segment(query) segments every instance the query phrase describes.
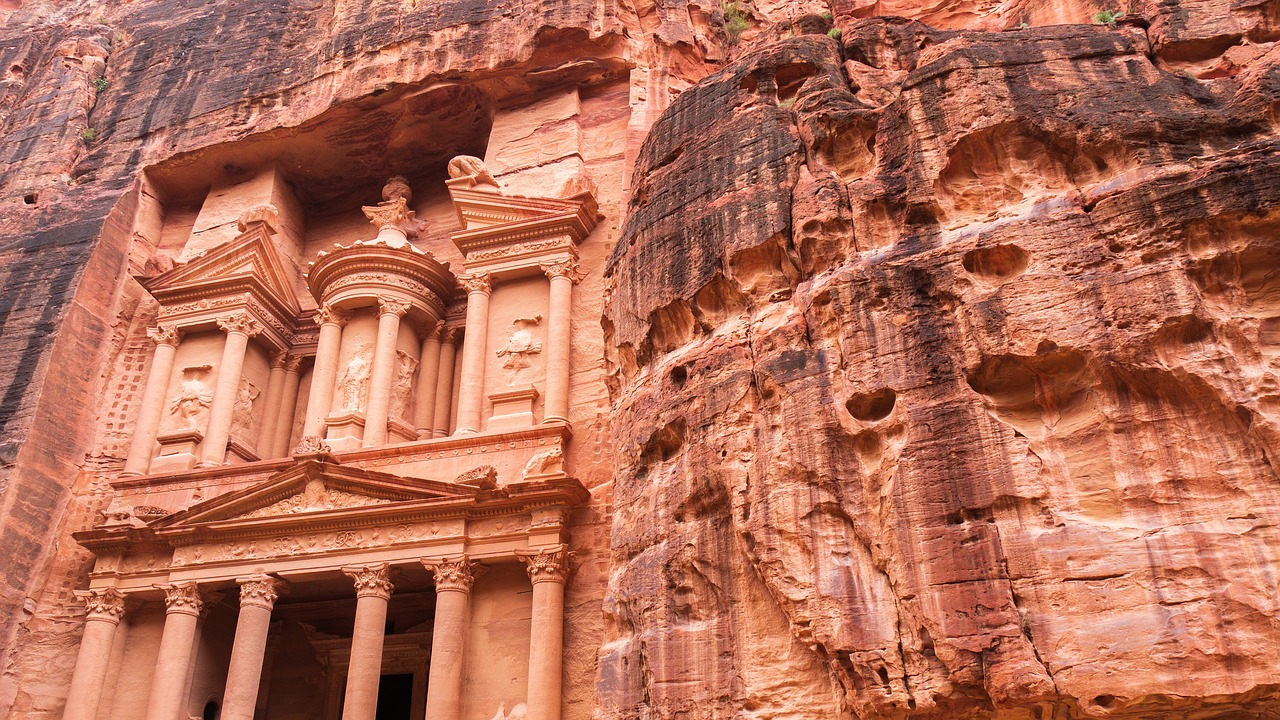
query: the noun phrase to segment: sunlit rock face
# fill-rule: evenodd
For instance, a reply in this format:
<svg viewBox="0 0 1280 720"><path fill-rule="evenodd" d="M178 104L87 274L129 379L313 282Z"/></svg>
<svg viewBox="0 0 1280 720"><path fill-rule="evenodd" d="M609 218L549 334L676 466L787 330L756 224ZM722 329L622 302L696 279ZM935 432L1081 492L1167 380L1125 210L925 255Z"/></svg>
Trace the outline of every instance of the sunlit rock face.
<svg viewBox="0 0 1280 720"><path fill-rule="evenodd" d="M81 590L95 559L71 537L109 516L147 377L157 302L140 282L202 257L238 235L237 218L265 198L281 211L282 263L311 314L303 272L321 249L372 238L360 206L377 205L386 178L402 174L415 189L413 246L460 273L459 218L445 188L450 158L475 155L507 193L552 199L594 194L601 219L581 245L581 277L573 290L570 439L555 463L591 492L565 519L573 562L565 593L562 718L1252 718L1280 713L1276 452L1280 399L1280 212L1280 24L1275 3L1184 0L1115 5L1087 0L922 3L909 0L596 2L360 1L78 3L0 0L0 719L61 719L85 625ZM479 577L477 587L520 599L479 613L470 663L464 720L524 713L528 580L511 564ZM133 669L102 694L100 720L135 718L146 705L164 611L148 597L111 661ZM309 656L272 670L288 698L266 717L310 713L321 661ZM208 644L193 687L219 694L233 633ZM234 592L217 608L215 627L234 628ZM139 525L179 506L135 505ZM442 479L494 479L487 464ZM431 589L421 568L400 586ZM515 337L504 324L490 351ZM296 627L284 642L311 647ZM503 309L531 319L542 307Z"/></svg>
<svg viewBox="0 0 1280 720"><path fill-rule="evenodd" d="M607 717L672 716L691 709L699 716L871 717L1262 716L1276 707L1277 439L1277 186L1274 51L1231 81L1199 82L1158 62L1142 29L1077 26L984 33L941 31L900 19L844 23L840 40L807 35L763 45L681 95L653 127L637 161L627 223L609 265L612 294L604 315L615 402L615 507L600 698Z"/></svg>

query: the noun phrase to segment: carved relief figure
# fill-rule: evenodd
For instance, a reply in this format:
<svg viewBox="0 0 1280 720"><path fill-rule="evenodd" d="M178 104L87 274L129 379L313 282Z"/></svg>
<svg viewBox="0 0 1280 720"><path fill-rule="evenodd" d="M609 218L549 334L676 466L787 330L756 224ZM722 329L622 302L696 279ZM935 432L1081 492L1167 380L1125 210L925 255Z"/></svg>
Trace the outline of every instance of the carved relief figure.
<svg viewBox="0 0 1280 720"><path fill-rule="evenodd" d="M234 405L232 422L233 434L245 437L252 437L255 423L253 412L253 403L261 393L260 389L253 383L245 378L241 378Z"/></svg>
<svg viewBox="0 0 1280 720"><path fill-rule="evenodd" d="M169 413L176 421L176 427L180 429L198 429L212 402L213 394L207 383L207 377L212 368L211 364L183 368L183 376L179 386L179 391L170 404Z"/></svg>
<svg viewBox="0 0 1280 720"><path fill-rule="evenodd" d="M526 479L532 476L563 472L563 453L559 447L554 447L535 455L528 461L522 473L522 479Z"/></svg>
<svg viewBox="0 0 1280 720"><path fill-rule="evenodd" d="M531 362L530 355L541 353L543 345L534 338L531 328L538 326L543 318L540 314L530 318L516 318L512 324L517 328L512 334L507 343L503 348L497 351L497 356L506 358L503 367L511 372L509 382L515 383L523 369L530 367Z"/></svg>
<svg viewBox="0 0 1280 720"><path fill-rule="evenodd" d="M338 380L337 388L339 395L338 409L359 412L364 411L367 395L367 391L371 369L371 348L366 344L360 344L356 348L350 360Z"/></svg>
<svg viewBox="0 0 1280 720"><path fill-rule="evenodd" d="M455 156L448 164L447 169L450 178L455 180L464 178L470 180L472 185L484 184L498 188L497 181L481 159L473 156Z"/></svg>
<svg viewBox="0 0 1280 720"><path fill-rule="evenodd" d="M506 712L505 703L500 703L498 710L491 720L527 720L528 712L526 703L519 703L515 705L509 713Z"/></svg>
<svg viewBox="0 0 1280 720"><path fill-rule="evenodd" d="M392 417L404 418L408 417L408 403L413 384L413 376L419 362L402 351L397 350L396 354L397 358L396 374L393 383L391 393L390 413Z"/></svg>

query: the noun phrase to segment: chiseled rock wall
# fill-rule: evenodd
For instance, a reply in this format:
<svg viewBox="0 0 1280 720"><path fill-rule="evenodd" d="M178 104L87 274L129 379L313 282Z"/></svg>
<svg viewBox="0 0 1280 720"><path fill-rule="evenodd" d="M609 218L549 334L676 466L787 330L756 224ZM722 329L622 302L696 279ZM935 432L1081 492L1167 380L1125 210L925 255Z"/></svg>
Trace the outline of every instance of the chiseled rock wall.
<svg viewBox="0 0 1280 720"><path fill-rule="evenodd" d="M905 19L837 20L842 41L809 34L762 45L682 94L655 124L638 157L626 227L612 259L605 325L615 402L615 508L600 687L603 717L1156 717L1272 717L1279 709L1280 485L1275 466L1280 427L1280 142L1276 130L1280 50L1266 50L1237 76L1206 81L1168 68L1139 24L1034 28L991 33L939 31Z"/></svg>

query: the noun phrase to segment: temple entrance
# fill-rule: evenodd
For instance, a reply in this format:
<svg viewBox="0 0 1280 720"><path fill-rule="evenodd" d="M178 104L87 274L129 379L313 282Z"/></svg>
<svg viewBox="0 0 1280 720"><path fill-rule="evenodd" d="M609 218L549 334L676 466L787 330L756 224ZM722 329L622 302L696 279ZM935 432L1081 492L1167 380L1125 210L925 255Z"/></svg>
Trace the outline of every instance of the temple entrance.
<svg viewBox="0 0 1280 720"><path fill-rule="evenodd" d="M414 687L414 674L392 674L382 676L380 681L376 716L376 720L410 720L412 713L412 703Z"/></svg>

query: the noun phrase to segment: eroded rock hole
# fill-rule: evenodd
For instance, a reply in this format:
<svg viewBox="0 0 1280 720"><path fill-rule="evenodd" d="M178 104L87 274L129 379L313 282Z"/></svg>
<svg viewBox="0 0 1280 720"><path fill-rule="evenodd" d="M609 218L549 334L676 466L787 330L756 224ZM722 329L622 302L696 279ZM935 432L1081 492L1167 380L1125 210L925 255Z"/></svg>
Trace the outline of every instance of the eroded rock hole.
<svg viewBox="0 0 1280 720"><path fill-rule="evenodd" d="M24 196L23 200L25 204L30 205L35 205L38 201L38 193L29 193Z"/></svg>
<svg viewBox="0 0 1280 720"><path fill-rule="evenodd" d="M776 73L777 97L778 101L785 101L796 97L805 80L817 73L815 67L809 63L797 63L780 68Z"/></svg>
<svg viewBox="0 0 1280 720"><path fill-rule="evenodd" d="M875 422L885 419L893 410L896 403L896 392L889 388L885 388L871 392L852 395L846 402L846 410L856 419L866 422Z"/></svg>
<svg viewBox="0 0 1280 720"><path fill-rule="evenodd" d="M681 418L665 425L654 432L646 442L641 452L640 462L646 466L658 462L664 462L669 461L678 455L683 447L687 426L685 420Z"/></svg>
<svg viewBox="0 0 1280 720"><path fill-rule="evenodd" d="M1107 694L1103 694L1095 697L1093 700L1094 705L1105 708L1112 706L1116 700L1115 696Z"/></svg>
<svg viewBox="0 0 1280 720"><path fill-rule="evenodd" d="M687 366L681 365L674 368L670 371L670 378L673 384L677 389L683 387L687 380L688 376Z"/></svg>
<svg viewBox="0 0 1280 720"><path fill-rule="evenodd" d="M1005 280L1019 275L1026 271L1030 256L1018 246L1011 244L999 244L991 247L972 249L963 256L962 265L968 273L984 280L995 281Z"/></svg>

